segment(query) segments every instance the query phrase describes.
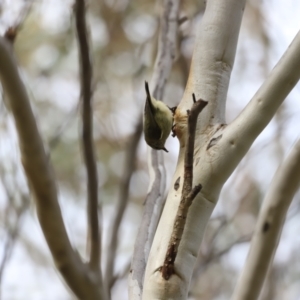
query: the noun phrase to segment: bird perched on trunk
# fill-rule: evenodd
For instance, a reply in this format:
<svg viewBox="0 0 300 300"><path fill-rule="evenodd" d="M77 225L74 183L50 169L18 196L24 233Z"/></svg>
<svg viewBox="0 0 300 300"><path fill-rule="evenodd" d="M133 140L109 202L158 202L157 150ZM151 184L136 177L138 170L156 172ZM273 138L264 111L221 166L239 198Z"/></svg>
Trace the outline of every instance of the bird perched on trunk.
<svg viewBox="0 0 300 300"><path fill-rule="evenodd" d="M143 126L145 139L147 144L151 147L157 150L163 150L168 152L164 145L172 129L173 119L173 113L176 108L170 108L161 101L151 97L148 84L149 83L145 82L145 86L146 94L147 95L146 100L144 112L144 117Z"/></svg>

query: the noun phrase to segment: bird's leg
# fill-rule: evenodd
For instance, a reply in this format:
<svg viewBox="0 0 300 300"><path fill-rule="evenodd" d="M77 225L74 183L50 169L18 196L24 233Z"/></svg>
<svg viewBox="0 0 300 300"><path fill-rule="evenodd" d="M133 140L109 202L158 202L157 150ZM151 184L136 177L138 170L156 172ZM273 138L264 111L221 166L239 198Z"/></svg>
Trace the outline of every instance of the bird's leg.
<svg viewBox="0 0 300 300"><path fill-rule="evenodd" d="M172 129L172 137L176 137L176 124L173 124L172 127L171 131Z"/></svg>

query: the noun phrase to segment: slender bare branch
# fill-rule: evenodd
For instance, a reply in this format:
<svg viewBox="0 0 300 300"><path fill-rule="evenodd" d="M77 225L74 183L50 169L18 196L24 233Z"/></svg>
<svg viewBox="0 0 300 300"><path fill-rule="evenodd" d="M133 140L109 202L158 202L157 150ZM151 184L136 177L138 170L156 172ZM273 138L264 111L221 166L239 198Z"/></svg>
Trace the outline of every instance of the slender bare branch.
<svg viewBox="0 0 300 300"><path fill-rule="evenodd" d="M197 121L198 116L208 103L207 101L201 100L196 101L195 94L193 94L193 99L194 103L190 111L188 109L188 126L187 145L185 154L184 169L184 178L182 194L186 196L192 191L193 176L194 150L195 138L196 129Z"/></svg>
<svg viewBox="0 0 300 300"><path fill-rule="evenodd" d="M14 117L18 135L22 161L25 172L34 197L37 209L37 215L44 235L52 255L57 268L73 292L81 299L103 299L101 287L88 272L78 255L72 248L71 244L67 235L57 197L57 191L51 164L49 158L45 151L42 140L31 108L29 99L24 85L20 78L16 65L16 61L12 55L12 49L5 39L0 38L0 78L5 93L10 104L10 109Z"/></svg>
<svg viewBox="0 0 300 300"><path fill-rule="evenodd" d="M77 117L78 109L78 105L75 106L66 117L63 123L58 126L58 127L54 129L54 131L52 135L48 140L48 147L53 151L57 146L59 144L64 133L69 126L72 121L74 121L75 117Z"/></svg>
<svg viewBox="0 0 300 300"><path fill-rule="evenodd" d="M113 277L111 281L111 286L113 286L117 281L125 278L125 276L128 276L130 270L131 264L131 259L129 259L129 260L121 271L115 275Z"/></svg>
<svg viewBox="0 0 300 300"><path fill-rule="evenodd" d="M272 181L263 203L255 230L246 264L233 295L232 299L241 300L253 300L258 298L262 288L269 268L272 262L279 240L287 211L300 184L300 141L299 139L286 159L278 169Z"/></svg>
<svg viewBox="0 0 300 300"><path fill-rule="evenodd" d="M205 256L203 260L202 260L197 268L197 270L198 271L194 272L200 274L211 262L219 258L227 253L235 246L239 244L249 242L251 239L251 235L245 235L237 238L229 244L224 248L216 252L217 251L213 251L209 252L207 256Z"/></svg>
<svg viewBox="0 0 300 300"><path fill-rule="evenodd" d="M164 0L163 5L163 11L162 15L160 19L160 28L158 46L158 51L153 71L151 82L151 87L154 87L151 94L154 98L159 99L163 99L164 90L166 82L169 76L176 53L177 34L179 9L180 0Z"/></svg>
<svg viewBox="0 0 300 300"><path fill-rule="evenodd" d="M119 190L119 196L117 204L115 210L115 214L112 221L111 232L109 237L108 248L107 254L108 253L106 268L105 276L105 280L107 284L110 290L114 282L113 279L115 278L113 273L114 269L114 264L116 257L116 252L118 244L118 235L121 222L126 208L128 203L129 193L129 185L132 174L135 168L135 162L138 144L142 133L142 120L141 118L136 126L135 131L128 142L125 158L124 173L121 179Z"/></svg>
<svg viewBox="0 0 300 300"><path fill-rule="evenodd" d="M31 11L32 7L33 1L24 1L22 9L20 11L20 15L19 15L17 20L15 20L15 24L7 28L7 29L4 34L4 37L12 44L13 44L16 38L18 33L21 29L24 23Z"/></svg>
<svg viewBox="0 0 300 300"><path fill-rule="evenodd" d="M80 72L82 111L82 145L85 164L87 175L87 188L88 198L87 205L88 225L89 249L90 267L94 270L100 271L101 243L101 233L99 229L99 225L98 210L100 210L98 200L98 183L97 166L93 146L93 123L92 98L92 69L86 24L85 17L86 12L84 0L76 0L74 8L75 14L77 35L79 50Z"/></svg>
<svg viewBox="0 0 300 300"><path fill-rule="evenodd" d="M148 153L148 164L150 171L149 193L147 195L145 202L145 208L141 223L136 240L129 279L129 299L141 299L146 264L154 236L155 231L159 220L164 202L164 197L166 186L166 173L163 161L163 153L149 148ZM161 17L160 32L159 36L158 51L152 77L151 84L153 88L152 95L157 99L162 99L165 84L169 76L173 61L175 57L179 6L180 0L164 0L163 5L163 13Z"/></svg>
<svg viewBox="0 0 300 300"><path fill-rule="evenodd" d="M226 255L234 246L245 243L249 242L251 239L251 235L244 235L246 236L241 236L229 242L229 244L225 247L221 249L217 250L213 247L211 247L211 251L202 257L201 258L195 268L193 273L191 285L191 291L198 285L200 277L206 269L212 266L213 262L217 261L222 258L222 256Z"/></svg>
<svg viewBox="0 0 300 300"><path fill-rule="evenodd" d="M174 222L171 236L169 242L163 266L161 268L162 277L167 280L176 272L174 266L175 261L180 244L185 225L188 212L190 206L195 198L202 188L201 183L192 188L193 178L194 148L196 127L197 123L197 119L199 114L207 104L208 102L201 100L196 101L194 93L193 98L194 103L190 111L187 111L188 117L188 129L187 144L185 156L184 169L184 179L182 191L181 199Z"/></svg>

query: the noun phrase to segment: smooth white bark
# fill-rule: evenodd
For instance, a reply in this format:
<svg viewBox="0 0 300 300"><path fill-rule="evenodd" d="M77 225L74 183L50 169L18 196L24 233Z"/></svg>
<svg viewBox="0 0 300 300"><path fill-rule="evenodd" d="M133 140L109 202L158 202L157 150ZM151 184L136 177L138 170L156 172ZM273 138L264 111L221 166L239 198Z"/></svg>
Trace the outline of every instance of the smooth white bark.
<svg viewBox="0 0 300 300"><path fill-rule="evenodd" d="M256 93L249 103L234 121L224 130L223 135L216 148L220 147L222 150L217 162L218 168L218 172L227 179L237 165L251 146L253 142L270 121L283 101L299 80L300 76L300 30L286 51L279 61L273 69L268 77Z"/></svg>
<svg viewBox="0 0 300 300"><path fill-rule="evenodd" d="M208 220L218 199L221 188L248 150L255 139L269 122L282 102L300 78L300 35L298 34L268 78L250 102L236 119L228 126L224 125L224 115L226 95L231 71L233 64L239 30L245 2L241 1L230 1L210 0L200 27L193 56L192 64L189 78L183 99L178 107L175 117L176 132L180 142L180 152L177 166L167 200L154 240L149 257L145 277L143 299L186 299L190 280L197 255ZM167 281L162 278L160 268L163 264L175 217L181 196L181 191L183 179L183 165L186 136L186 110L190 108L192 103L192 93L196 94L197 99L201 98L210 102L198 118L194 157L194 179L193 186L200 184L204 187L193 202L188 213L187 222L175 262L175 274ZM175 190L174 185L180 176L180 189Z"/></svg>
<svg viewBox="0 0 300 300"><path fill-rule="evenodd" d="M232 298L234 300L254 300L258 298L265 280L269 267L272 262L279 240L287 211L295 194L299 187L300 181L300 139L295 145L287 158L278 169L273 179L266 195L260 212L246 263Z"/></svg>
<svg viewBox="0 0 300 300"><path fill-rule="evenodd" d="M245 1L230 0L225 2L221 0L209 0L207 6L205 14L199 28L189 79L183 99L177 109L175 118L176 128L181 147L177 166L167 200L154 240L150 253L145 275L143 299L186 299L193 269L205 228L217 200L223 183L218 179L218 175L212 167L212 155L205 150L210 137L220 127L220 123L224 123L225 104L229 80L234 60L235 52ZM186 225L175 262L175 274L167 281L163 279L158 269L163 263L166 253L180 199L183 180L183 171L186 131L186 110L192 106L192 93L196 94L197 99L201 98L210 102L200 115L198 121L195 145L195 162L194 184L202 184L204 190L195 198L189 211ZM173 187L180 176L180 187L177 191Z"/></svg>

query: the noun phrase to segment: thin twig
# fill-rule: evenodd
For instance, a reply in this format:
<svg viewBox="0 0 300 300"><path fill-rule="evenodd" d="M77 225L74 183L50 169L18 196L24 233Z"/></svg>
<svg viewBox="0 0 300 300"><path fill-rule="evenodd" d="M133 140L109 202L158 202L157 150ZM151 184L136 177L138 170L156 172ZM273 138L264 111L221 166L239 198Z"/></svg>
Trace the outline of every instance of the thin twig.
<svg viewBox="0 0 300 300"><path fill-rule="evenodd" d="M70 112L66 117L63 123L59 125L55 130L54 128L54 132L52 135L48 140L48 146L51 151L53 151L59 144L64 133L68 128L69 127L71 122L77 117L78 110L79 108L77 104L74 108L72 108Z"/></svg>
<svg viewBox="0 0 300 300"><path fill-rule="evenodd" d="M167 281L175 272L174 265L180 243L186 222L188 212L189 208L192 203L193 199L195 198L202 188L201 184L196 185L192 189L193 177L193 160L194 152L195 134L198 116L199 114L207 104L208 102L201 100L196 101L194 93L193 98L194 103L192 107L191 111L187 111L188 115L188 130L187 145L185 154L184 173L184 179L183 186L182 195L179 207L175 218L171 237L168 246L163 266L161 268L162 277Z"/></svg>
<svg viewBox="0 0 300 300"><path fill-rule="evenodd" d="M185 154L184 169L183 195L188 195L192 188L193 174L193 164L194 152L195 136L197 121L198 116L207 104L208 102L201 100L196 101L195 95L193 93L193 101L194 103L192 107L191 111L188 111L188 129L187 146Z"/></svg>
<svg viewBox="0 0 300 300"><path fill-rule="evenodd" d="M112 286L119 280L124 279L124 278L127 274L127 277L130 270L131 264L131 258L126 264L122 270L120 272L113 276L113 278L111 280L111 286Z"/></svg>
<svg viewBox="0 0 300 300"><path fill-rule="evenodd" d="M85 18L86 13L84 0L76 0L75 7L76 26L79 50L80 72L81 91L82 109L82 143L85 165L87 173L87 185L88 201L87 205L88 225L90 247L89 260L90 267L94 270L99 270L101 250L101 234L99 228L98 209L98 185L97 168L93 146L93 114L91 105L92 97L92 67L90 59L90 55Z"/></svg>
<svg viewBox="0 0 300 300"><path fill-rule="evenodd" d="M190 285L192 287L196 285L199 281L199 278L201 275L206 269L207 268L211 266L214 261L218 260L223 256L227 254L234 246L245 243L249 242L251 239L252 235L244 235L246 236L241 236L237 238L233 241L229 243L226 247L220 250L216 251L215 251L214 247L211 247L211 252L210 252L200 260L194 270L192 278L192 281ZM193 288L190 289L193 290Z"/></svg>
<svg viewBox="0 0 300 300"><path fill-rule="evenodd" d="M4 220L4 224L7 229L7 235L6 240L4 243L3 251L3 255L0 264L0 286L2 280L4 271L7 264L12 254L14 245L18 236L22 217L24 212L28 209L30 202L29 195L21 194L21 205L17 205L15 199L14 192L8 187L9 185L4 178L6 177L2 175L2 185L5 191L7 198L8 204L7 208L5 212ZM12 222L12 214L16 215ZM4 172L1 167L1 176Z"/></svg>
<svg viewBox="0 0 300 300"><path fill-rule="evenodd" d="M237 239L233 241L224 248L223 249L216 252L212 249L212 251L208 253L200 263L198 267L197 266L197 271L193 272L200 274L210 263L219 258L227 253L235 246L239 244L250 242L252 235L253 234L249 234L247 235L241 236L237 238Z"/></svg>
<svg viewBox="0 0 300 300"><path fill-rule="evenodd" d="M4 34L4 38L12 44L14 43L18 33L21 29L28 16L29 15L32 8L33 1L23 1L25 2L24 7L20 10L20 14L18 20L15 21L15 24L7 28Z"/></svg>
<svg viewBox="0 0 300 300"><path fill-rule="evenodd" d="M120 224L122 220L124 213L128 203L129 193L129 185L132 174L135 169L135 162L138 144L142 133L142 119L140 119L137 124L135 130L128 143L128 146L126 150L125 162L124 169L124 173L122 177L119 189L119 196L117 204L115 210L115 214L112 221L111 231L111 235L109 236L108 249L107 253L108 253L106 268L105 277L109 290L110 290L113 285L115 281L115 277L113 276L114 264L116 257L116 252L118 245L118 236Z"/></svg>
<svg viewBox="0 0 300 300"><path fill-rule="evenodd" d="M28 202L20 207L16 212L17 215L14 224L12 224L12 228L8 228L7 231L7 237L5 242L4 245L3 255L0 264L0 285L2 284L1 283L4 271L9 259L10 259L13 249L15 243L19 233L21 223L21 219L23 214L26 210L28 208L29 202L28 200Z"/></svg>

